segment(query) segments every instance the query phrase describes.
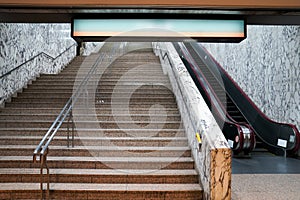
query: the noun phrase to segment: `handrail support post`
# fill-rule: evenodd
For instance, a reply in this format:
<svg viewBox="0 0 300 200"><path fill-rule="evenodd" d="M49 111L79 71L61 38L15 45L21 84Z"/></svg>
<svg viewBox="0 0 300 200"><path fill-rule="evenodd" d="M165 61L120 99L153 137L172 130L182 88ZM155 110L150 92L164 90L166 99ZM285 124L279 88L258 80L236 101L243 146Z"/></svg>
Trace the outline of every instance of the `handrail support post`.
<svg viewBox="0 0 300 200"><path fill-rule="evenodd" d="M72 139L71 142L73 148L74 146L74 131L75 127L74 126L74 122L73 118L72 109L71 109L68 116L67 127L67 146L69 149L70 145L70 122L71 124Z"/></svg>
<svg viewBox="0 0 300 200"><path fill-rule="evenodd" d="M50 175L49 168L47 164L47 161L48 147L45 153L45 154L40 155L40 187L41 199L44 199L44 190L43 186L44 182L44 168L46 168L46 185L47 183L46 194L45 199L49 199L50 193Z"/></svg>
<svg viewBox="0 0 300 200"><path fill-rule="evenodd" d="M72 119L72 146L74 149L74 127L73 116Z"/></svg>

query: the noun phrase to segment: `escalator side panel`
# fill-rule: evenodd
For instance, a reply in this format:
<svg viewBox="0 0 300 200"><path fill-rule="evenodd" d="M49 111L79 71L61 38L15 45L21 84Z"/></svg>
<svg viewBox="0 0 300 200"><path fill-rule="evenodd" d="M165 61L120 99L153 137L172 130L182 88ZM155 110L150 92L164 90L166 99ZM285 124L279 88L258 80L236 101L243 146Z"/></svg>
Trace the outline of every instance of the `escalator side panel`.
<svg viewBox="0 0 300 200"><path fill-rule="evenodd" d="M197 60L197 57L193 57L191 53L192 58L190 58L185 54L183 53L181 47L177 43L173 43L175 48L179 54L182 60L199 90L211 111L223 133L226 139L232 141L233 145L232 149L233 149L235 153L239 153L244 150L244 151L251 152L254 146L252 143L250 146L248 145L247 149L243 149L244 146L243 141L243 135L240 127L229 120L226 116L226 114L220 114L221 110L216 108L216 107L220 108L220 106L214 106L220 103L220 100L218 103L215 98L211 98L213 94L207 91L210 90L213 92L213 90L209 89L208 90L209 86L203 84L208 84L207 82L208 76L204 75L202 70L206 67L204 63L201 63L201 60ZM191 59L196 60L197 66L198 68L195 69L195 66L186 59ZM225 105L226 103L226 95L225 97ZM217 87L221 88L220 86ZM252 141L255 142L255 140Z"/></svg>
<svg viewBox="0 0 300 200"><path fill-rule="evenodd" d="M225 71L205 50L196 43L191 43L191 46L196 50L198 54L203 60L205 64L211 66L212 72L215 73L221 74L222 80L218 80L223 82L227 92L233 101L237 106L242 113L246 120L250 123L258 137L265 143L268 145L268 149L272 152L280 155L284 155L284 150L287 150L291 153L297 152L299 148L300 135L299 132L294 125L274 122L270 119L263 113L257 107ZM278 140L282 140L286 142L286 146L278 146Z"/></svg>

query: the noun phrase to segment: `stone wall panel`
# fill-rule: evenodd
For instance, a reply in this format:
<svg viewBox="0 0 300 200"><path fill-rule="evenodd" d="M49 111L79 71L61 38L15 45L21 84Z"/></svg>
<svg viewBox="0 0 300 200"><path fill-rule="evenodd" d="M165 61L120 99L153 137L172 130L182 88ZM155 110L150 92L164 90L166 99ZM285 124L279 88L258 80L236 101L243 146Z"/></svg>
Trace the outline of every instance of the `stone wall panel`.
<svg viewBox="0 0 300 200"><path fill-rule="evenodd" d="M212 43L203 44L214 57L226 70L231 76L246 93L267 116L276 121L281 122L293 123L300 129L300 78L300 26L248 26L247 39L238 44L220 43L216 44Z"/></svg>
<svg viewBox="0 0 300 200"><path fill-rule="evenodd" d="M5 74L20 65L43 52L43 54L37 57L10 74L0 80L1 84L0 91L0 104L2 103L14 93L25 86L30 81L42 73L50 74L57 73L75 57L75 46L63 55L54 60L49 58L47 55L53 58L55 58L63 52L70 46L75 44L75 41L70 37L71 26L68 24L24 24L4 23L0 23L0 76Z"/></svg>

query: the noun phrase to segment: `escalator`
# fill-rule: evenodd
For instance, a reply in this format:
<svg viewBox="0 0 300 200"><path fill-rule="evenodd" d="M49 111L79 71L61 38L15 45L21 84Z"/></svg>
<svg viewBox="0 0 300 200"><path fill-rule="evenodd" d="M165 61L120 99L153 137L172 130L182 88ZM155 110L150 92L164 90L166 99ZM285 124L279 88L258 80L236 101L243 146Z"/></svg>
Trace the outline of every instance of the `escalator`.
<svg viewBox="0 0 300 200"><path fill-rule="evenodd" d="M247 123L246 119L244 118L242 114L233 102L226 92L223 86L217 80L217 79L212 73L209 69L202 61L195 51L191 46L189 43L185 44L185 45L191 55L197 64L203 74L210 85L214 91L214 92L222 104L222 105L226 110L229 115L233 120L235 122L243 123Z"/></svg>
<svg viewBox="0 0 300 200"><path fill-rule="evenodd" d="M205 77L207 85L214 91L214 95L219 99L218 101L226 111L226 115L231 122L246 126L247 123L255 133L257 139L262 143L264 148L266 148L271 152L278 155L285 155L287 154L293 156L298 151L300 142L300 135L295 125L279 123L272 121L257 108L257 107L233 80L227 73L209 54L205 49L195 42L183 43L179 43L175 44L176 49L183 58L184 62L187 63L185 59L192 59L195 64L189 62L188 68L197 67L201 74ZM191 74L196 71L189 69ZM191 77L196 77L200 75L194 75ZM189 58L185 54L189 54ZM205 96L205 93L201 93ZM208 102L210 105L212 102ZM224 134L226 138L226 133L224 133Z"/></svg>
<svg viewBox="0 0 300 200"><path fill-rule="evenodd" d="M206 102L217 122L228 142L235 154L243 153L247 155L254 149L255 145L255 137L253 131L234 104L226 93L223 87L217 82L215 77L206 66L198 56L196 56L196 52L190 48L189 44L184 45L181 43L173 43L181 58L191 75L200 92L204 98Z"/></svg>

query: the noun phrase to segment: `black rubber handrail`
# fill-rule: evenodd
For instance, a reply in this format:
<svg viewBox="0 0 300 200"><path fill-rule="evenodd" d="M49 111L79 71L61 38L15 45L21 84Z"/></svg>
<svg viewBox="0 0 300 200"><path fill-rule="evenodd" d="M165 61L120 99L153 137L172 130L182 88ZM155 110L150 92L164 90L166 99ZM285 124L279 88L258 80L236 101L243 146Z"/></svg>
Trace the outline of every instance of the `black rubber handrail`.
<svg viewBox="0 0 300 200"><path fill-rule="evenodd" d="M72 48L72 47L77 46L77 43L75 43L73 44L65 50L58 55L59 56L53 57L50 55L44 52L40 52L40 53L34 56L28 60L21 64L11 70L0 76L0 80L1 79L5 77L13 72L17 70L26 64L43 55L47 57L52 60L52 62L61 56Z"/></svg>
<svg viewBox="0 0 300 200"><path fill-rule="evenodd" d="M272 152L279 155L284 155L288 151L292 155L298 151L300 146L300 135L298 130L295 125L291 124L275 122L266 116L254 103L229 75L213 57L201 46L195 42L191 43L191 44L198 54L203 60L206 64L210 66L213 72L221 74L221 80L218 80L223 82L227 92L254 130L257 136L266 144L268 149ZM277 145L279 139L286 140L286 148Z"/></svg>

